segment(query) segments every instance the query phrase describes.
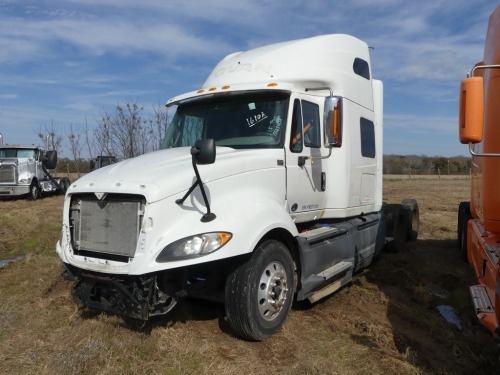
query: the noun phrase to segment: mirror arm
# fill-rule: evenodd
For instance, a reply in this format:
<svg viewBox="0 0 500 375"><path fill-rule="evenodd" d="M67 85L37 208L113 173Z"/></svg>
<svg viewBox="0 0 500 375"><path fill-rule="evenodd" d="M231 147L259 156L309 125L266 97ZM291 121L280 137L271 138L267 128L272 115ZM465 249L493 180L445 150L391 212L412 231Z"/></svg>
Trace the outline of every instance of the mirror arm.
<svg viewBox="0 0 500 375"><path fill-rule="evenodd" d="M315 160L328 159L332 154L332 147L329 147L329 151L328 155L322 156L299 156L298 161L298 166L302 167L303 166L305 165L305 161L308 160L314 161Z"/></svg>
<svg viewBox="0 0 500 375"><path fill-rule="evenodd" d="M479 157L500 157L500 153L479 153L474 150L474 144L471 142L469 142L469 151L472 156Z"/></svg>
<svg viewBox="0 0 500 375"><path fill-rule="evenodd" d="M187 198L194 190L198 185L201 191L204 202L207 208L207 213L202 216L201 222L209 222L215 219L216 215L211 212L210 206L199 172L197 166L196 160L196 156L200 151L199 149L193 146L190 151L192 156L192 165L196 176L196 180L183 197L183 198L175 200L175 204L182 205Z"/></svg>
<svg viewBox="0 0 500 375"><path fill-rule="evenodd" d="M58 183L56 179L54 179L47 169L44 163L42 163L42 169L44 173L48 176L50 181L64 194L66 194L66 189L65 189Z"/></svg>
<svg viewBox="0 0 500 375"><path fill-rule="evenodd" d="M475 76L474 74L476 70L487 69L496 69L500 68L500 65L496 64L494 65L481 65L475 66L472 70L470 74L470 76L474 77Z"/></svg>

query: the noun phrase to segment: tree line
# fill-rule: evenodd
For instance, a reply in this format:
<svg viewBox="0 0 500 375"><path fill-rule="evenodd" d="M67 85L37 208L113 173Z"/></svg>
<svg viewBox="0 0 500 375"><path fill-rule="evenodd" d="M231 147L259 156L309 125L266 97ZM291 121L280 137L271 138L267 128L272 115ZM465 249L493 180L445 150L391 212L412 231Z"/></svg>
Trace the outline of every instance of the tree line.
<svg viewBox="0 0 500 375"><path fill-rule="evenodd" d="M470 173L471 167L471 157L461 156L447 157L416 155L384 155L383 160L383 166L384 174L400 174L415 175L466 175Z"/></svg>

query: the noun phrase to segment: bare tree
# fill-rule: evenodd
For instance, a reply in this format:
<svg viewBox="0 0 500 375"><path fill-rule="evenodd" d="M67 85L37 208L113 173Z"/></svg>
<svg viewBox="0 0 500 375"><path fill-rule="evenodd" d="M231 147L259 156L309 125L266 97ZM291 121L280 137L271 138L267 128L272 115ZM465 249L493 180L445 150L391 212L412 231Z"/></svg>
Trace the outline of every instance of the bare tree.
<svg viewBox="0 0 500 375"><path fill-rule="evenodd" d="M42 141L48 149L57 151L59 153L61 150L63 137L60 133L59 127L55 123L53 119L49 124L40 125L38 130L35 131L37 135Z"/></svg>
<svg viewBox="0 0 500 375"><path fill-rule="evenodd" d="M153 149L156 150L160 148L162 140L164 139L169 123L169 115L166 106L159 104L157 106L153 106L153 110L151 122L152 122L153 138Z"/></svg>
<svg viewBox="0 0 500 375"><path fill-rule="evenodd" d="M94 138L93 147L96 151L97 155L117 155L112 146L111 141L111 136L110 132L111 124L111 116L106 113L102 113L101 118L97 121L98 125L94 130Z"/></svg>
<svg viewBox="0 0 500 375"><path fill-rule="evenodd" d="M97 148L99 152L117 156L120 158L131 158L156 149L154 146L154 139L153 122L143 118L142 114L145 108L136 101L128 101L123 104L117 104L113 113L104 111L100 114L94 134L96 140Z"/></svg>
<svg viewBox="0 0 500 375"><path fill-rule="evenodd" d="M70 128L66 133L70 148L71 153L75 162L76 170L78 174L78 178L80 178L79 158L81 160L81 154L84 144L82 141L82 128L77 125L70 124Z"/></svg>
<svg viewBox="0 0 500 375"><path fill-rule="evenodd" d="M85 123L82 128L82 131L84 139L84 144L87 148L88 154L91 159L93 159L94 152L96 148L94 142L95 144L95 139L91 139L90 136L90 131L87 120L85 117Z"/></svg>

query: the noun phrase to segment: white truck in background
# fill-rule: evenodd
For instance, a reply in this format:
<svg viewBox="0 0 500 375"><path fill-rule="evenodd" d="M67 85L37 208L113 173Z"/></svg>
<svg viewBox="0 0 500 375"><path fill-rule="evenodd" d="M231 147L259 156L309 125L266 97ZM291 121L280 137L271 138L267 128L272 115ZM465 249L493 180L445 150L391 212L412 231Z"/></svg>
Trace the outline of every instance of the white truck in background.
<svg viewBox="0 0 500 375"><path fill-rule="evenodd" d="M7 197L27 197L28 199L35 200L41 197L42 193L53 193L60 191L64 193L70 184L70 180L66 177L52 177L45 167L46 155L46 149L33 145L29 146L25 145L4 145L2 136L0 134L0 198Z"/></svg>
<svg viewBox="0 0 500 375"><path fill-rule="evenodd" d="M352 36L334 34L281 43L227 56L218 64L200 89L168 100L167 106L176 106L176 112L160 150L99 169L81 178L69 188L65 199L61 239L55 248L66 268L65 274L75 280L72 295L77 304L143 320L169 312L181 297L208 298L224 302L228 322L236 334L248 340L263 340L279 330L287 318L293 299L315 302L350 282L354 273L371 263L387 242L397 248L408 239L415 239L418 232L418 204L411 199L399 204L383 204L382 199L382 148L383 84L372 77L368 45Z"/></svg>

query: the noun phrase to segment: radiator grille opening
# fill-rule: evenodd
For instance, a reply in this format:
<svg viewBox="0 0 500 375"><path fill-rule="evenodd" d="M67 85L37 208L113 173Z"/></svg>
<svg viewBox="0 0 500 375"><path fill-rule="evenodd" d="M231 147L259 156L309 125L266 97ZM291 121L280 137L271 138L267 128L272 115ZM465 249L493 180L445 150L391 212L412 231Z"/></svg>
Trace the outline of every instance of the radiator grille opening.
<svg viewBox="0 0 500 375"><path fill-rule="evenodd" d="M80 255L88 255L99 258L126 261L134 257L141 226L145 203L144 197L135 195L107 194L104 199L100 200L93 194L73 195L71 202L70 222L72 235L72 243L74 251Z"/></svg>
<svg viewBox="0 0 500 375"><path fill-rule="evenodd" d="M16 182L16 172L15 174L16 169L14 165L0 165L0 183L4 183L15 184Z"/></svg>

